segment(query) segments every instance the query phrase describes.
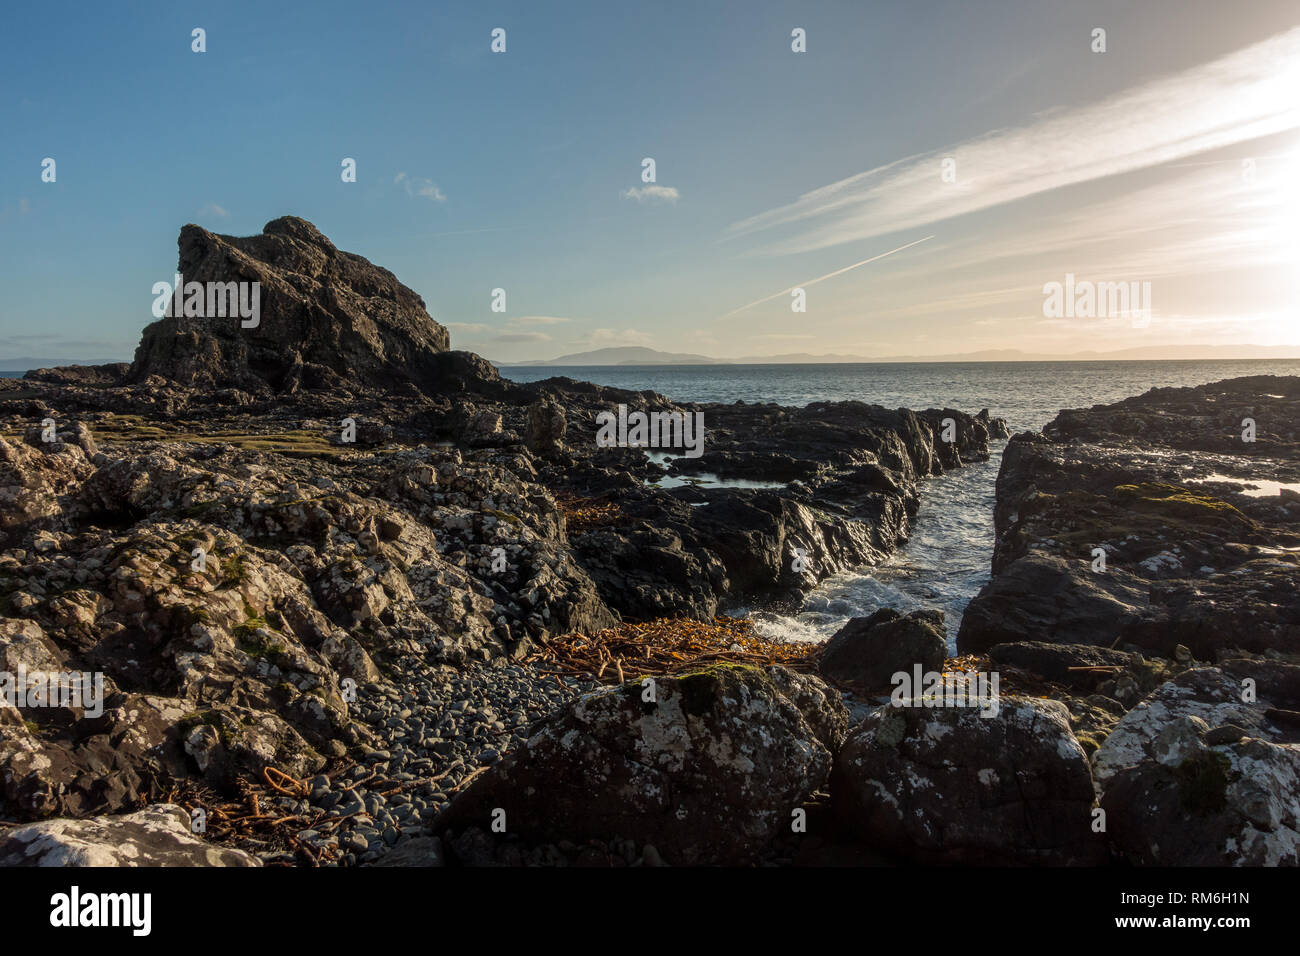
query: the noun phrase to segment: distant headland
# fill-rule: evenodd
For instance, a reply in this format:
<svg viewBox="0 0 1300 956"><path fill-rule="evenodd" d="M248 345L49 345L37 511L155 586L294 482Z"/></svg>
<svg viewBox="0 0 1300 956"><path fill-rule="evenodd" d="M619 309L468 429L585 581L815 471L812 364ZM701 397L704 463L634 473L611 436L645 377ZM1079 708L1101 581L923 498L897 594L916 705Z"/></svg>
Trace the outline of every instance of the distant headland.
<svg viewBox="0 0 1300 956"><path fill-rule="evenodd" d="M746 365L896 363L1090 361L1142 361L1287 359L1300 357L1300 344L1273 346L1245 345L1236 346L1200 345L1139 347L1107 352L1093 350L1063 354L1034 353L1013 349L1002 349L928 356L915 355L869 356L850 354L828 354L790 353L767 356L750 356L728 359L688 353L669 353L646 347L610 347L563 355L547 360L513 361L493 361L499 367L547 366L672 365Z"/></svg>

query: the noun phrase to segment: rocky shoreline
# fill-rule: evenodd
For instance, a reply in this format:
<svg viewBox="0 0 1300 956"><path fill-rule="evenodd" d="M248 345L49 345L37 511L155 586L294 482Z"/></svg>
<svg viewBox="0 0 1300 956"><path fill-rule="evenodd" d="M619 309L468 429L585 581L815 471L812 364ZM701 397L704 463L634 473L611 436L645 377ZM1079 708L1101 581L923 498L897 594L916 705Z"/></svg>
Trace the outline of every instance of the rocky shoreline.
<svg viewBox="0 0 1300 956"><path fill-rule="evenodd" d="M1188 388L1161 388L1111 405L1064 411L1040 433L1015 435L1005 450L998 481L992 580L969 605L958 636L959 653L986 653L1002 669L1018 669L1050 682L1050 695L1066 703L1092 756L1094 782L1118 859L1138 865L1296 865L1300 844L1300 552L1300 379L1259 375Z"/></svg>
<svg viewBox="0 0 1300 956"><path fill-rule="evenodd" d="M892 410L856 402L693 404L564 379L514 385L478 356L455 351L420 299L387 271L337 249L307 221L286 216L248 239L182 229L178 264L187 280L260 283L260 320L167 316L147 327L131 365L40 370L0 384L0 671L102 674L103 707L0 705L0 865L640 865L888 863L1297 863L1300 611L1295 594L1300 499L1246 495L1228 477L1300 482L1300 379L1237 380L1063 414L1041 434L1012 438L999 475L994 576L963 619L957 660L946 660L941 614L877 612L798 660L719 621L734 606L794 607L826 576L878 562L906 541L925 479L986 458L1006 426L985 412ZM597 445L598 416L618 408L704 418L707 450L700 458ZM1001 674L998 706L890 706L888 675L913 670ZM613 635L643 625L702 634L689 652L612 656ZM555 667L579 634L588 652L581 666ZM1258 422L1254 443L1233 442L1244 417ZM1230 693L1249 677L1259 692L1247 703ZM1093 548L1105 549L1106 571L1090 572Z"/></svg>

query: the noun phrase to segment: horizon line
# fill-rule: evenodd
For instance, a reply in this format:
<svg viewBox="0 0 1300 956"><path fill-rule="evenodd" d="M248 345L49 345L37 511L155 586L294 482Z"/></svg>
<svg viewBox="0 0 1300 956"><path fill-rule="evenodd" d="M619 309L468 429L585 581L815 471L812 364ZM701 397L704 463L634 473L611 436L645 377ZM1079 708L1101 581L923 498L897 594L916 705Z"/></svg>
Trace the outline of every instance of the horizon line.
<svg viewBox="0 0 1300 956"><path fill-rule="evenodd" d="M787 355L807 355L810 361L781 361L781 354L730 359L701 355L706 361L661 361L571 364L552 360L530 359L501 362L473 352L496 367L624 368L631 367L699 367L729 365L761 366L803 365L936 364L995 364L1047 362L1147 361L1172 362L1239 361L1300 361L1300 343L1271 346L1246 344L1227 348L1292 349L1294 354L1259 356L1201 357L1150 357L1129 355L1134 349L1125 349L1108 352L1085 351L1055 354L1024 353L1017 350L982 350L931 358L908 355L891 355L874 358L855 357L818 356L811 353L783 353ZM110 359L94 361L50 359L53 364L31 365L24 367L0 367L0 374L8 375L46 369L69 367L93 367L112 364L131 364L133 359ZM985 358L963 358L998 351L1018 352L1025 357ZM646 346L612 346L573 355L586 355L601 351L631 348L650 348ZM1223 346L1196 344L1172 347L1187 349L1223 349ZM468 351L461 348L447 351Z"/></svg>

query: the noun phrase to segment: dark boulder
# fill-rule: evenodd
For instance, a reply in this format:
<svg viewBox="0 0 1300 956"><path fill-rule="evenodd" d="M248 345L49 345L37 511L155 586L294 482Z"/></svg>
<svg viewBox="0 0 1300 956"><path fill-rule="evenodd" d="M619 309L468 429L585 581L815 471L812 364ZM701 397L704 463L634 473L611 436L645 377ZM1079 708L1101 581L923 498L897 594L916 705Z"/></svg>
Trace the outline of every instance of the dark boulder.
<svg viewBox="0 0 1300 956"><path fill-rule="evenodd" d="M834 737L847 718L835 693L811 694L810 677L791 679L751 667L718 666L689 676L656 678L649 701L649 686L636 681L587 694L552 716L526 744L487 770L456 798L434 824L439 832L475 827L490 828L497 810L504 811L504 833L532 842L622 838L653 844L670 864L730 864L750 862L781 832L786 832L801 801L825 782L833 757L822 737Z"/></svg>
<svg viewBox="0 0 1300 956"><path fill-rule="evenodd" d="M546 457L551 457L563 450L565 437L566 417L564 408L558 402L543 398L528 407L526 415L527 426L526 441L527 447L536 454Z"/></svg>
<svg viewBox="0 0 1300 956"><path fill-rule="evenodd" d="M1300 752L1296 748L1297 730L1283 719L1297 705L1294 695L1299 667L1267 661L1232 661L1232 667L1192 669L1156 689L1118 722L1095 756L1094 763L1109 837L1123 858L1134 865L1197 866L1300 866Z"/></svg>
<svg viewBox="0 0 1300 956"><path fill-rule="evenodd" d="M1148 617L1149 592L1139 580L1117 568L1105 574L1092 574L1086 556L1073 560L1034 551L1004 567L967 607L957 638L958 653L983 653L994 645L1046 640L1060 643L1109 645L1139 626Z"/></svg>
<svg viewBox="0 0 1300 956"><path fill-rule="evenodd" d="M1109 782L1102 800L1111 839L1126 860L1135 866L1300 866L1300 821L1296 815L1300 800L1300 751L1250 737L1213 746L1204 738L1199 746L1166 761L1149 760L1120 772Z"/></svg>
<svg viewBox="0 0 1300 956"><path fill-rule="evenodd" d="M990 658L997 664L1020 669L1052 682L1089 690L1105 679L1107 671L1072 670L1072 668L1105 668L1111 671L1125 668L1135 663L1136 654L1109 648L1078 644L1054 644L1038 641L994 645L988 652Z"/></svg>
<svg viewBox="0 0 1300 956"><path fill-rule="evenodd" d="M919 610L903 615L891 608L881 608L868 617L853 618L832 637L823 650L819 665L822 674L834 680L858 684L867 688L882 688L889 685L894 674L902 672L910 674L915 664L920 664L925 672L941 672L947 653L943 612L936 610Z"/></svg>
<svg viewBox="0 0 1300 956"><path fill-rule="evenodd" d="M883 706L852 731L835 762L830 787L837 821L850 833L869 844L910 862L976 864L1095 862L1103 853L1102 842L1090 830L1094 793L1087 757L1071 732L1067 708L1060 702L1003 696L995 713L972 707L930 708Z"/></svg>

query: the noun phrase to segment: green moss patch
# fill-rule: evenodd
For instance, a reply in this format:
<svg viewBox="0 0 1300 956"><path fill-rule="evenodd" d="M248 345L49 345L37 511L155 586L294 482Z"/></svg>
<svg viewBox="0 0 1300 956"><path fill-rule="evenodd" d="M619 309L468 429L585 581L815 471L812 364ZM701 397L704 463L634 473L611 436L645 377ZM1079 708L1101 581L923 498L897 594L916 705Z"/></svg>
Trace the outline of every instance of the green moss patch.
<svg viewBox="0 0 1300 956"><path fill-rule="evenodd" d="M317 432L300 430L260 433L229 430L200 431L194 422L163 423L149 423L140 415L111 415L92 426L92 433L97 441L167 441L209 444L230 444L245 450L275 452L301 457L338 455L349 449L345 446L336 446L324 435Z"/></svg>
<svg viewBox="0 0 1300 956"><path fill-rule="evenodd" d="M682 698L683 710L688 714L701 715L711 713L715 705L728 687L758 681L766 684L770 679L759 668L749 665L724 663L712 665L699 671L675 677L676 687Z"/></svg>
<svg viewBox="0 0 1300 956"><path fill-rule="evenodd" d="M1218 523L1229 521L1252 524L1251 520L1231 504L1211 495L1182 486L1153 482L1147 482L1134 485L1120 485L1115 488L1115 495L1130 508L1184 520Z"/></svg>

